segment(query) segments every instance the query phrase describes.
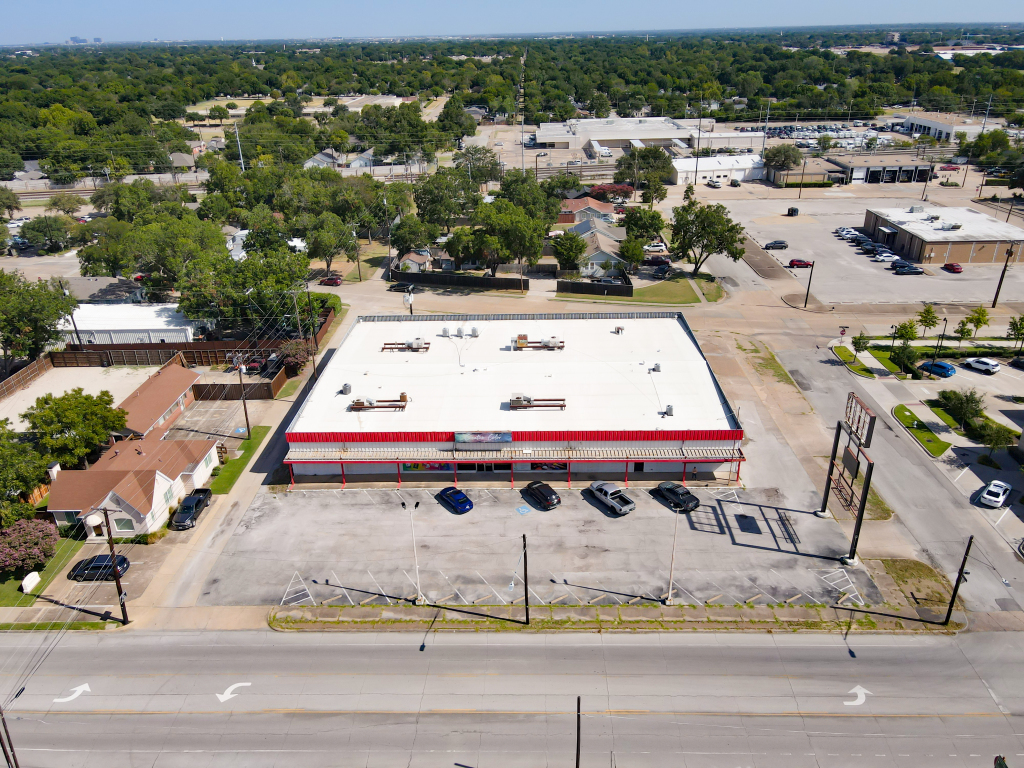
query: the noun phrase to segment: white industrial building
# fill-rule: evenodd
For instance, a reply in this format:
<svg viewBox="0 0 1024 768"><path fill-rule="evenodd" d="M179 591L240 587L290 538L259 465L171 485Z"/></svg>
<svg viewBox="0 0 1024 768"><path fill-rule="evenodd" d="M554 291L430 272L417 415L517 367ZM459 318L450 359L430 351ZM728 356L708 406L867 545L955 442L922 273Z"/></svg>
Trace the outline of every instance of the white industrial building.
<svg viewBox="0 0 1024 768"><path fill-rule="evenodd" d="M973 118L956 114L932 112L918 112L907 115L893 115L903 118L903 125L909 133L927 135L944 142L955 142L958 131L965 133L968 140L973 141L985 130L993 130L1003 128L1002 120L991 117L986 121L983 113Z"/></svg>
<svg viewBox="0 0 1024 768"><path fill-rule="evenodd" d="M480 473L509 480L590 476L739 480L743 430L681 313L667 312L636 313L518 315L378 316L358 318L287 430L288 453L285 460L294 478L353 480L436 480L447 483Z"/></svg>
<svg viewBox="0 0 1024 768"><path fill-rule="evenodd" d="M748 148L761 150L765 140L765 133L753 131L745 132L717 132L702 130L692 130L687 141L691 149Z"/></svg>
<svg viewBox="0 0 1024 768"><path fill-rule="evenodd" d="M59 326L63 339L66 343L99 344L185 342L193 340L193 325L175 305L83 304L76 308L71 319L64 319Z"/></svg>
<svg viewBox="0 0 1024 768"><path fill-rule="evenodd" d="M710 118L678 119L666 117L634 118L578 119L560 123L541 123L535 135L537 147L556 149L592 149L597 151L601 148L637 148L645 146L672 146L674 141L686 145L692 131L696 129L712 131L716 122Z"/></svg>
<svg viewBox="0 0 1024 768"><path fill-rule="evenodd" d="M712 180L727 184L734 179L741 181L750 181L764 178L765 172L764 164L760 155L752 154L724 155L712 157L690 157L672 160L673 171L670 178L673 184L704 184Z"/></svg>

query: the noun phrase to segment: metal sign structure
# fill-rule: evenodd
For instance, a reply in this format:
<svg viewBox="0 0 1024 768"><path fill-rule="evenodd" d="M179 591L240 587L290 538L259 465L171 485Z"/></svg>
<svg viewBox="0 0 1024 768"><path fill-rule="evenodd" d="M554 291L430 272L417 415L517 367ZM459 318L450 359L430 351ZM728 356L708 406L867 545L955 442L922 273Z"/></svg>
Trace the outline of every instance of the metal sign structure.
<svg viewBox="0 0 1024 768"><path fill-rule="evenodd" d="M853 391L848 394L845 416L845 423L850 432L856 437L861 447L866 448L870 447L876 420L876 415Z"/></svg>

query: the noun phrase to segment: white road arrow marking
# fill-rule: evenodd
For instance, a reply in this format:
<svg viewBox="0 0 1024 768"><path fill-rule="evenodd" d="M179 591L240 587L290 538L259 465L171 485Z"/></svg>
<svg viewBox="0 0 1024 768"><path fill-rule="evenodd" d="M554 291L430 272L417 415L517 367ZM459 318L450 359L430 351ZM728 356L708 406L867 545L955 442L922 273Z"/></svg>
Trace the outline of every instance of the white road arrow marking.
<svg viewBox="0 0 1024 768"><path fill-rule="evenodd" d="M848 701L844 702L845 705L854 706L862 705L866 700L866 695L873 695L871 692L859 685L857 685L847 693L855 694L857 698L853 701Z"/></svg>
<svg viewBox="0 0 1024 768"><path fill-rule="evenodd" d="M71 701L77 698L85 692L91 692L90 686L86 683L75 687L71 689L74 692L70 696L62 698L57 698L53 699L53 703L62 703Z"/></svg>
<svg viewBox="0 0 1024 768"><path fill-rule="evenodd" d="M251 686L251 682L235 683L228 687L223 694L216 694L216 695L220 702L224 702L239 695L232 692L237 688L245 686Z"/></svg>

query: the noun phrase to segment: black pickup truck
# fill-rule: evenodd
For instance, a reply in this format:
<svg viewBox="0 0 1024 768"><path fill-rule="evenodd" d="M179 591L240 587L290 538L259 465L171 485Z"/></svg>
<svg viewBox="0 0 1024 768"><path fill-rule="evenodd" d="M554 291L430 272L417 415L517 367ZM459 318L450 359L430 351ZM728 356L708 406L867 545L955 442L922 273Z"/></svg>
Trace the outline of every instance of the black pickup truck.
<svg viewBox="0 0 1024 768"><path fill-rule="evenodd" d="M171 516L170 527L176 530L184 530L194 527L199 516L210 502L212 497L212 491L208 488L199 488L183 500L177 511Z"/></svg>

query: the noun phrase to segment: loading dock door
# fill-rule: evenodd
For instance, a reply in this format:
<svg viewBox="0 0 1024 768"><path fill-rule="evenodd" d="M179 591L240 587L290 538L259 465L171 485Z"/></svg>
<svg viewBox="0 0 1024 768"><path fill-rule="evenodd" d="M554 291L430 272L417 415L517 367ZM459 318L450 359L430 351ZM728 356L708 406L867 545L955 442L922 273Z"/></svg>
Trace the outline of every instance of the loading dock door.
<svg viewBox="0 0 1024 768"><path fill-rule="evenodd" d="M869 169L867 176L867 183L877 184L882 182L882 169Z"/></svg>

